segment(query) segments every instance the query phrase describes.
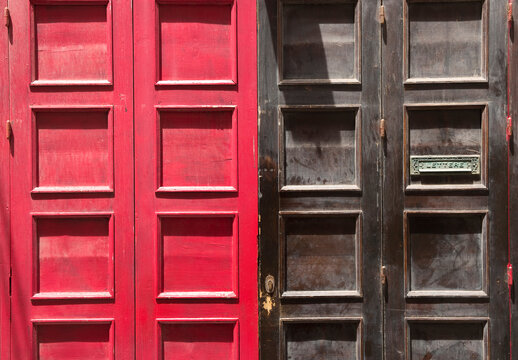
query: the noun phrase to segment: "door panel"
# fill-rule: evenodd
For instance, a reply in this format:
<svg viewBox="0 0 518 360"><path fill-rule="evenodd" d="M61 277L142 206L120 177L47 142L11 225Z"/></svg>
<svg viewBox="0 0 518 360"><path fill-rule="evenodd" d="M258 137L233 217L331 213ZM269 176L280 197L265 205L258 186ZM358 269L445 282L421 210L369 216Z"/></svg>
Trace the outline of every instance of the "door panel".
<svg viewBox="0 0 518 360"><path fill-rule="evenodd" d="M475 359L506 359L509 339L507 319L506 248L506 177L505 98L505 68L504 57L506 46L505 2L491 1L385 0L386 24L383 47L383 86L384 108L387 127L387 150L384 156L383 257L389 284L385 315L385 350L387 359L455 359L468 357Z"/></svg>
<svg viewBox="0 0 518 360"><path fill-rule="evenodd" d="M131 8L126 1L17 1L10 4L12 23L10 30L10 70L12 135L11 140L11 177L17 180L11 184L12 214L11 254L12 272L12 357L18 359L41 358L68 359L72 357L104 359L130 359L134 357L133 207L133 124L132 79Z"/></svg>
<svg viewBox="0 0 518 360"><path fill-rule="evenodd" d="M378 134L378 121L380 117L379 71L371 71L379 67L379 32L376 3L362 1L267 1L259 1L259 40L260 189L260 283L261 359L370 358L382 358L381 290L379 280L381 240L377 227L380 221L380 174L378 170L378 153L381 149Z"/></svg>
<svg viewBox="0 0 518 360"><path fill-rule="evenodd" d="M257 181L256 148L257 141L256 102L255 3L248 1L140 1L134 1L135 67L135 97L137 106L135 111L136 271L136 307L137 359L185 358L252 359L257 356Z"/></svg>

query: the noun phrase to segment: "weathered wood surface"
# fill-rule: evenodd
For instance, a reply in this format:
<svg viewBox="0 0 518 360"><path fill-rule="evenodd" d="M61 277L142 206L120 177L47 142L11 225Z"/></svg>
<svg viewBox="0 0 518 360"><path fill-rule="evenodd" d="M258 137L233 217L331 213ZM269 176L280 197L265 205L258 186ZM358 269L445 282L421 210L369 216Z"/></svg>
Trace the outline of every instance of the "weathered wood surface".
<svg viewBox="0 0 518 360"><path fill-rule="evenodd" d="M378 8L374 3L361 2L361 37L344 34L356 19L348 9L350 2L304 2L259 0L259 48L260 164L260 202L261 224L260 251L261 359L320 357L338 355L344 340L328 334L324 319L348 316L363 320L363 355L365 359L460 359L506 359L509 336L505 328L506 319L507 289L504 279L506 259L505 122L504 112L506 31L504 2L482 1L385 0L386 23L376 24ZM336 226L321 219L342 211L361 211L362 288L359 296L349 292L353 283L343 281L345 273L352 277L352 256L345 266L339 259L352 249ZM480 174L409 175L410 156L474 155L480 157ZM358 106L362 127L346 128L335 109L336 119L318 113L318 106ZM341 50L352 46L353 39L362 44L358 65L362 75L354 76L351 53L336 62ZM308 334L318 333L319 340L295 337L292 329L283 324L309 321ZM278 286L272 295L266 293L263 282L267 274L276 276ZM378 271L383 264L387 267L388 290L382 297ZM387 139L381 142L377 129L381 117L385 118ZM351 151L362 149L353 166ZM350 132L360 129L362 135L354 139ZM296 15L286 21L285 14Z"/></svg>
<svg viewBox="0 0 518 360"><path fill-rule="evenodd" d="M379 227L380 223L380 189L378 120L380 116L380 45L376 3L368 1L313 2L261 0L259 4L259 39L260 193L261 234L260 239L260 312L261 359L310 359L321 358L380 359L382 355L382 320L379 274L381 247ZM277 279L274 294L267 294L263 283L268 274Z"/></svg>
<svg viewBox="0 0 518 360"><path fill-rule="evenodd" d="M413 1L385 0L387 22L383 42L383 86L382 90L387 128L387 149L384 159L383 258L387 268L389 283L384 335L386 359L504 359L508 358L507 289L504 276L507 259L506 242L506 184L505 105L506 1ZM408 178L409 158L402 155L408 151L421 155L479 154L487 159L487 180L475 176L460 176Z"/></svg>

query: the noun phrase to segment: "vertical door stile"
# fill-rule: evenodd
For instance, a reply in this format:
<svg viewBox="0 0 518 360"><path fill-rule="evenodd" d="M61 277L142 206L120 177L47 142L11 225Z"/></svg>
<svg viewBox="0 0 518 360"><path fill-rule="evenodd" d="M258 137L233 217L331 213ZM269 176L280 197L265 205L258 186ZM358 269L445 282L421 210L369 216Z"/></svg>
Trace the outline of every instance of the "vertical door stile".
<svg viewBox="0 0 518 360"><path fill-rule="evenodd" d="M518 130L516 126L516 122L518 118L518 83L517 79L518 73L518 44L516 36L516 20L518 16L517 10L518 6L514 0L512 12L512 25L510 30L511 52L511 65L509 69L510 103L511 115L513 120L513 126L510 144L510 152L509 156L510 166L510 181L508 185L510 187L509 198L510 221L509 225L510 239L511 260L514 270L514 282L511 288L511 335L512 347L514 347L514 354L516 354L517 342L516 340L518 332L518 303L516 298L517 294L516 282L518 277L517 271L518 267L518 221L515 221L518 215L518 187L514 184L518 184L518 163L516 154L518 137L517 136Z"/></svg>
<svg viewBox="0 0 518 360"><path fill-rule="evenodd" d="M10 140L5 136L0 136L0 358L10 359L10 321L11 317L10 308L10 283L11 251L10 246L11 242L10 235L10 172L9 168L10 160ZM0 85L0 123L6 123L10 120L9 65L9 37L11 26L1 26L0 35ZM7 0L0 0L0 9L8 9L8 4Z"/></svg>

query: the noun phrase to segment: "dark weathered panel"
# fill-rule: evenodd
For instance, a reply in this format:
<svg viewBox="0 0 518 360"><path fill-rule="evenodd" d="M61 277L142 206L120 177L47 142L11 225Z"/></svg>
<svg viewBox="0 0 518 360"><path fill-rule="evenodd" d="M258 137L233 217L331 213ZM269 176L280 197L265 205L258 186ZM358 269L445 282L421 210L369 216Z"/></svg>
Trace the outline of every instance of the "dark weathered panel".
<svg viewBox="0 0 518 360"><path fill-rule="evenodd" d="M426 81L440 79L450 81L465 79L483 80L486 76L485 66L486 46L484 1L439 2L408 2L408 33L407 76L412 81Z"/></svg>
<svg viewBox="0 0 518 360"><path fill-rule="evenodd" d="M323 189L328 186L337 185L357 186L359 176L357 172L359 151L358 146L357 111L315 111L303 110L295 111L284 109L282 113L284 132L281 142L281 153L285 156L279 160L284 167L284 189L288 189L293 186L308 185L321 185Z"/></svg>
<svg viewBox="0 0 518 360"><path fill-rule="evenodd" d="M430 360L434 359L447 360L457 360L461 359L478 360L482 360L487 358L486 353L487 346L486 341L486 323L482 321L476 322L441 322L427 321L425 322L409 322L409 353L408 360Z"/></svg>
<svg viewBox="0 0 518 360"><path fill-rule="evenodd" d="M405 138L408 143L406 150L407 166L406 172L408 189L414 190L445 189L464 189L468 188L485 189L487 166L487 113L484 105L463 105L457 104L450 106L415 106L407 107L406 116L407 120ZM473 173L459 172L455 173L449 172L442 172L414 175L410 174L411 156L458 156L477 156L478 170Z"/></svg>
<svg viewBox="0 0 518 360"><path fill-rule="evenodd" d="M358 32L355 3L299 4L280 4L282 14L281 19L282 33L280 42L280 50L282 54L282 79L288 82L292 80L313 81L317 80L349 81L354 80L359 81L358 74L359 67L357 54L359 45L357 40Z"/></svg>
<svg viewBox="0 0 518 360"><path fill-rule="evenodd" d="M407 237L406 241L407 263L407 276L409 295L422 296L459 295L485 295L486 243L486 231L484 213L454 214L413 213L407 215Z"/></svg>
<svg viewBox="0 0 518 360"><path fill-rule="evenodd" d="M336 359L360 359L360 353L358 344L361 340L358 335L359 322L319 322L316 318L315 321L310 323L299 322L287 323L284 324L285 330L285 355L284 359L291 360Z"/></svg>
<svg viewBox="0 0 518 360"><path fill-rule="evenodd" d="M317 217L298 217L288 216L280 223L284 224L284 247L281 251L285 258L283 262L285 267L285 296L299 294L299 292L312 292L306 295L314 296L314 291L329 292L336 295L338 291L349 291L353 293L358 291L359 261L360 234L357 233L359 219L357 215L351 216L334 216L325 215Z"/></svg>

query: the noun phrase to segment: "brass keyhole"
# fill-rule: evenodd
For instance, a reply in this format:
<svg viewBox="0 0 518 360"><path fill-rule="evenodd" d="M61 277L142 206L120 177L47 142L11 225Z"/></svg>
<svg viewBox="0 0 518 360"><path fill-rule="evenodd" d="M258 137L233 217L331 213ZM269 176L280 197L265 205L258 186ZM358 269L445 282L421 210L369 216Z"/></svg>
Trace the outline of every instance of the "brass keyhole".
<svg viewBox="0 0 518 360"><path fill-rule="evenodd" d="M268 275L265 280L265 289L268 294L273 294L275 287L275 281L273 276L272 275Z"/></svg>

